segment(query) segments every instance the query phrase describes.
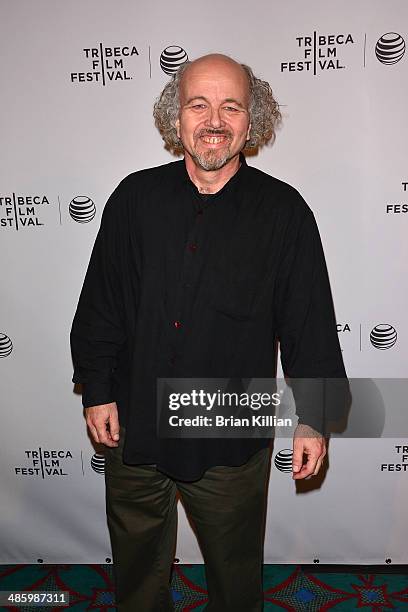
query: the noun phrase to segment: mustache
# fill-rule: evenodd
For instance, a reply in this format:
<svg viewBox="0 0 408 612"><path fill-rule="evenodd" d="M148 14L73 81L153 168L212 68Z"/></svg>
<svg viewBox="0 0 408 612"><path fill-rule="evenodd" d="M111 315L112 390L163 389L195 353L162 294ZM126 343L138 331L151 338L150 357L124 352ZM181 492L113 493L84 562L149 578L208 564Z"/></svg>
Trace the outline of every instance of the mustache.
<svg viewBox="0 0 408 612"><path fill-rule="evenodd" d="M232 138L232 135L230 131L222 129L203 129L205 130L201 130L198 134L198 137L207 136L215 136L220 135L225 136L228 138Z"/></svg>

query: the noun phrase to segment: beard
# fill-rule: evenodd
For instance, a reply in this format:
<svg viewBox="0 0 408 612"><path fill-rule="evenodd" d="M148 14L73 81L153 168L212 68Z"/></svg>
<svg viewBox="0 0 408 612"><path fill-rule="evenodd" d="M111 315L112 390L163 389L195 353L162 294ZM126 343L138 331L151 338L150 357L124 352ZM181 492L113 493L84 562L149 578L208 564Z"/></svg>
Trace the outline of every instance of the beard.
<svg viewBox="0 0 408 612"><path fill-rule="evenodd" d="M226 145L221 149L211 149L203 151L199 151L197 147L194 146L192 158L203 170L210 171L217 170L221 168L231 159L230 144L232 140L232 133L219 130L207 130L199 134L198 139L202 136L214 136L221 135L226 136Z"/></svg>

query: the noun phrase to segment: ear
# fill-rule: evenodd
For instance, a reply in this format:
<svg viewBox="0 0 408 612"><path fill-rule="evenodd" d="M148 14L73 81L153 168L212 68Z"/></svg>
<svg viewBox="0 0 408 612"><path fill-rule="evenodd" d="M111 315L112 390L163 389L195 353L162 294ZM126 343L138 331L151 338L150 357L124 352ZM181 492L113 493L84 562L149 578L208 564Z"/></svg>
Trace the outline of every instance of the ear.
<svg viewBox="0 0 408 612"><path fill-rule="evenodd" d="M175 130L176 128L177 137L180 138L180 121L181 120L177 119L174 124Z"/></svg>
<svg viewBox="0 0 408 612"><path fill-rule="evenodd" d="M246 140L247 142L250 138L250 134L252 126L252 125L250 122L249 124L246 137Z"/></svg>

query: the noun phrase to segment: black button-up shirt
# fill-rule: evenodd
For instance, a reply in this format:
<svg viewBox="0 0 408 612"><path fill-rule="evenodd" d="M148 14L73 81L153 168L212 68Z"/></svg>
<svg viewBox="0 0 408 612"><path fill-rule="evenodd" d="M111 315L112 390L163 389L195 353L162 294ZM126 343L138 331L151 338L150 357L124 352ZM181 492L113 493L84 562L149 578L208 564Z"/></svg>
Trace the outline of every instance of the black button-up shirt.
<svg viewBox="0 0 408 612"><path fill-rule="evenodd" d="M159 439L156 434L156 378L161 377L267 378L276 376L277 339L280 343L283 371L288 377L345 377L324 255L313 212L294 188L248 165L241 153L239 171L215 194L203 198L188 176L184 160L132 173L119 184L105 206L72 327L71 342L74 366L73 382L82 383L84 408L117 401L120 422L126 429L123 461L130 464L156 464L158 469L180 480L197 480L212 465L242 465L256 452L269 444L269 439ZM314 425L312 417L298 412L299 421Z"/></svg>

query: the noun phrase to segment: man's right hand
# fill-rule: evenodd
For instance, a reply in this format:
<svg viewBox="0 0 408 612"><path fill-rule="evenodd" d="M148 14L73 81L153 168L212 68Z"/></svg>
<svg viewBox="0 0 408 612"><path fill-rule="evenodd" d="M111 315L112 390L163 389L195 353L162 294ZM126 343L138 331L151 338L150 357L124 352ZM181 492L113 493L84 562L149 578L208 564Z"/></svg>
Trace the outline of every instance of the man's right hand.
<svg viewBox="0 0 408 612"><path fill-rule="evenodd" d="M95 442L104 444L110 447L117 447L119 439L119 425L118 412L116 402L85 408L86 416L86 423Z"/></svg>

